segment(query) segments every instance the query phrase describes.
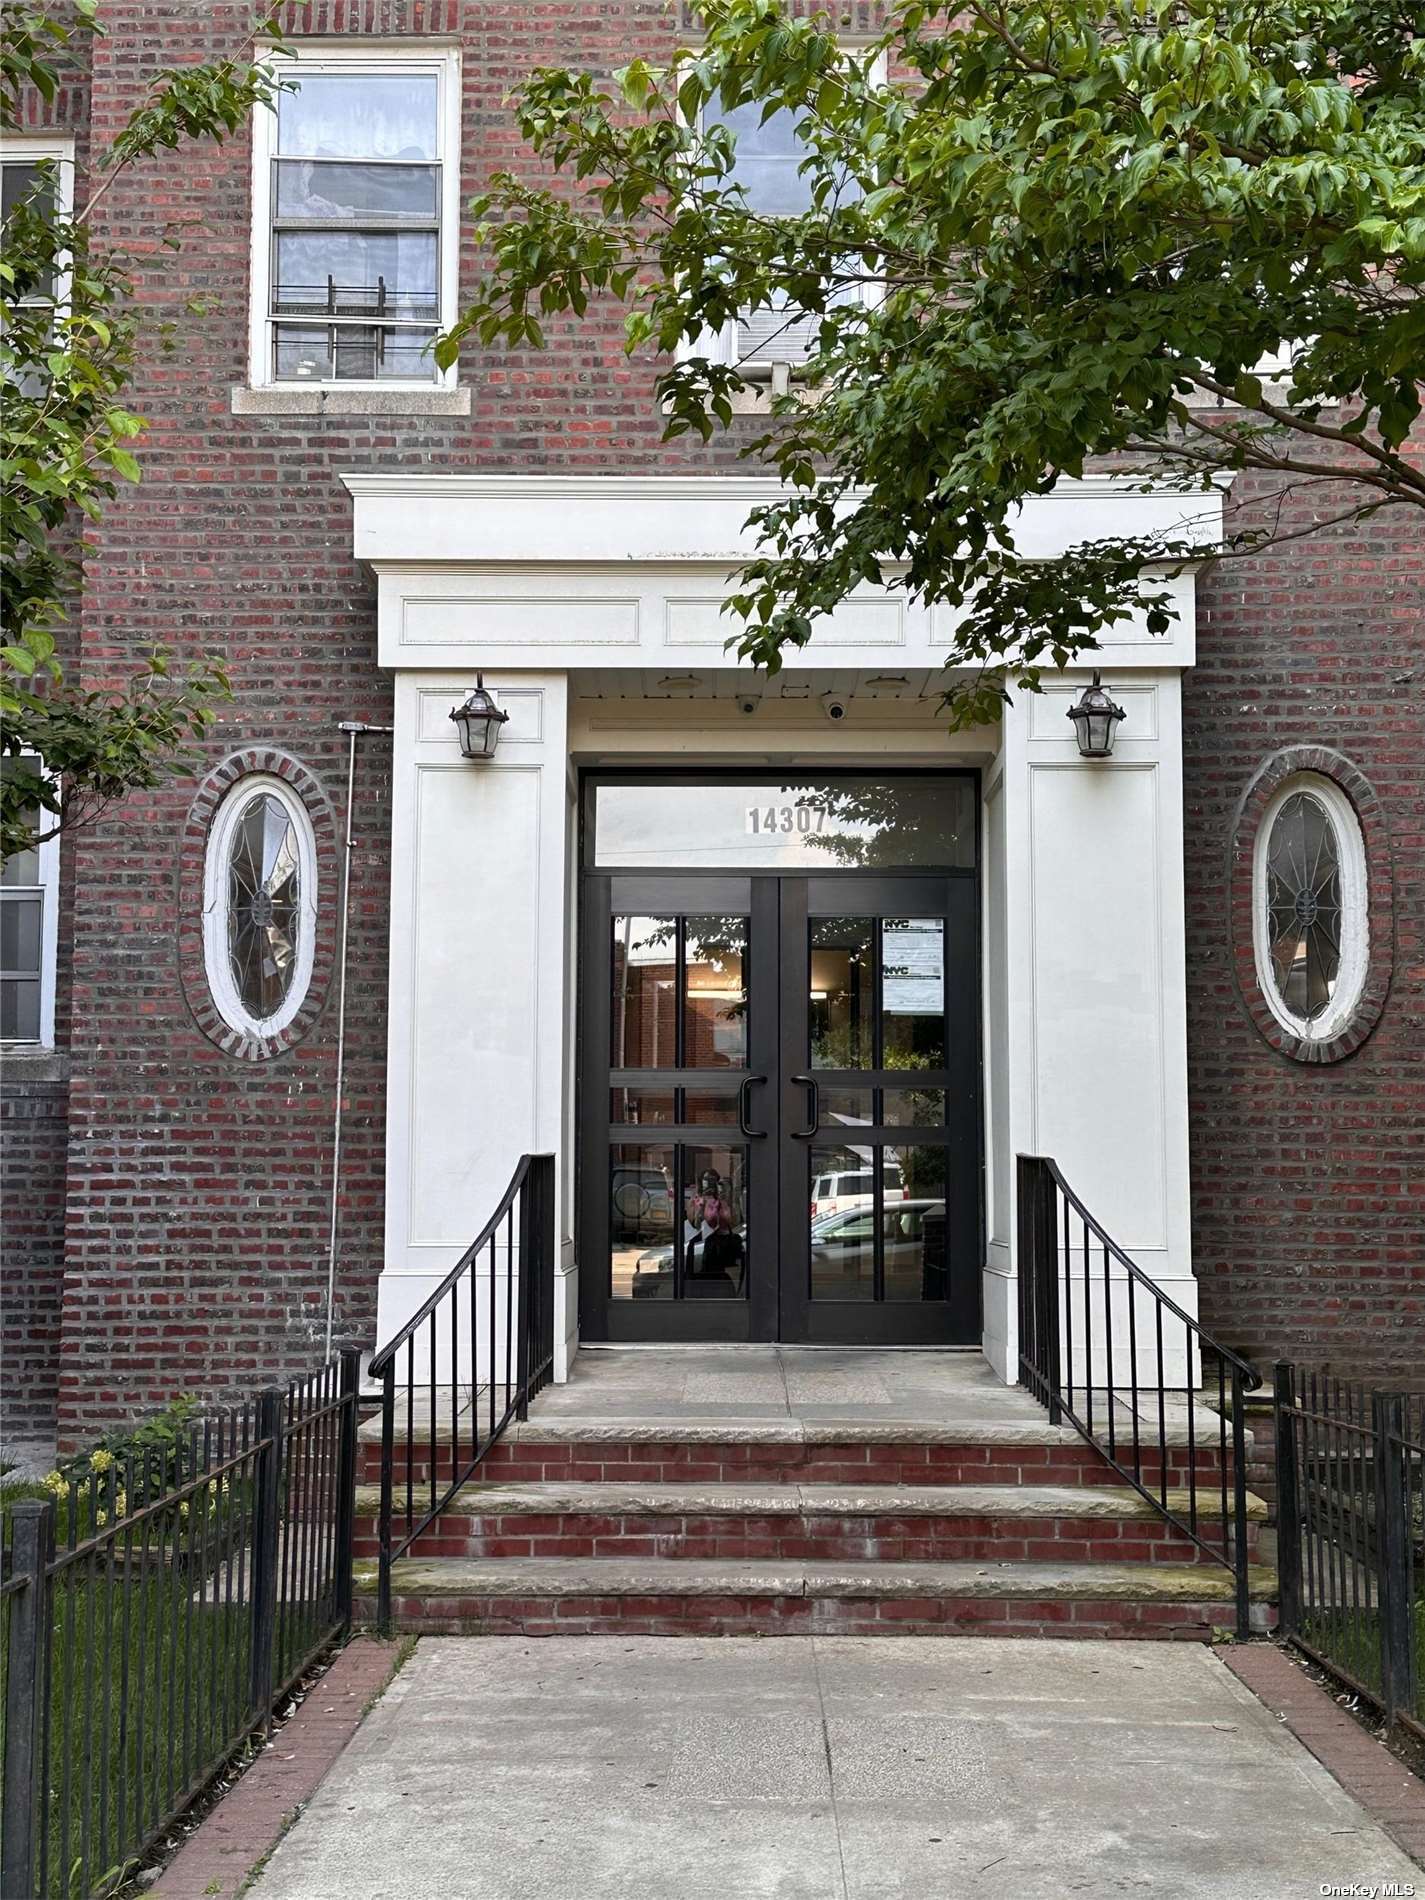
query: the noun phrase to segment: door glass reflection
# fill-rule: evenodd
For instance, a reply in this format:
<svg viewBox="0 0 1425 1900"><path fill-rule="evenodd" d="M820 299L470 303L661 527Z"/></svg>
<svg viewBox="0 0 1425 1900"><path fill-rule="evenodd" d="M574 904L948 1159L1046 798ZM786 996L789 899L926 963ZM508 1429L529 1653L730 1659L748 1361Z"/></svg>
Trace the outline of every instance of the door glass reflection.
<svg viewBox="0 0 1425 1900"><path fill-rule="evenodd" d="M689 1146L681 1151L684 1186L682 1211L683 1295L685 1299L732 1299L744 1297L747 1280L747 1247L745 1152L742 1148Z"/></svg>
<svg viewBox="0 0 1425 1900"><path fill-rule="evenodd" d="M748 920L741 916L689 916L685 921L684 1066L698 1068L741 1067L746 1065L747 1005L744 971Z"/></svg>
<svg viewBox="0 0 1425 1900"><path fill-rule="evenodd" d="M942 919L887 919L882 924L882 1018L883 1064L886 1069L943 1067L945 1062L944 1001L944 927Z"/></svg>
<svg viewBox="0 0 1425 1900"><path fill-rule="evenodd" d="M616 1068L658 1068L676 1065L676 1004L677 918L649 917L621 914L612 919L611 1065Z"/></svg>
<svg viewBox="0 0 1425 1900"><path fill-rule="evenodd" d="M944 1146L883 1148L884 1214L882 1226L884 1293L886 1301L943 1301L948 1295L946 1167L947 1157Z"/></svg>
<svg viewBox="0 0 1425 1900"><path fill-rule="evenodd" d="M673 1124L676 1120L674 1092L631 1088L615 1088L610 1091L609 1119L611 1123L662 1126Z"/></svg>
<svg viewBox="0 0 1425 1900"><path fill-rule="evenodd" d="M810 1151L811 1187L809 1208L812 1299L874 1300L875 1289L875 1153L871 1148L814 1145Z"/></svg>
<svg viewBox="0 0 1425 1900"><path fill-rule="evenodd" d="M875 920L868 918L813 918L810 923L810 1017L811 1063L814 1068L861 1069L874 1067L873 1029Z"/></svg>
<svg viewBox="0 0 1425 1900"><path fill-rule="evenodd" d="M882 1124L891 1127L941 1128L945 1126L946 1104L945 1091L940 1089L888 1088L883 1091Z"/></svg>
<svg viewBox="0 0 1425 1900"><path fill-rule="evenodd" d="M610 1148L609 1215L612 1296L616 1299L673 1298L675 1289L675 1150L672 1145L615 1144Z"/></svg>

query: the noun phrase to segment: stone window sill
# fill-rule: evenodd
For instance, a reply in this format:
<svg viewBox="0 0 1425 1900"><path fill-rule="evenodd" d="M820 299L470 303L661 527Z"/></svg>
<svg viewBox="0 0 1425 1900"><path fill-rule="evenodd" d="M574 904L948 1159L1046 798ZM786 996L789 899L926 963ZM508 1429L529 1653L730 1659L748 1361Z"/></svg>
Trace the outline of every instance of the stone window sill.
<svg viewBox="0 0 1425 1900"><path fill-rule="evenodd" d="M65 1081L70 1075L70 1057L68 1051L31 1044L0 1044L0 1080L12 1083Z"/></svg>
<svg viewBox="0 0 1425 1900"><path fill-rule="evenodd" d="M372 416L409 417L469 416L473 404L470 386L435 389L399 389L280 386L256 388L240 386L231 388L231 414L251 416L301 416L324 415L342 417Z"/></svg>

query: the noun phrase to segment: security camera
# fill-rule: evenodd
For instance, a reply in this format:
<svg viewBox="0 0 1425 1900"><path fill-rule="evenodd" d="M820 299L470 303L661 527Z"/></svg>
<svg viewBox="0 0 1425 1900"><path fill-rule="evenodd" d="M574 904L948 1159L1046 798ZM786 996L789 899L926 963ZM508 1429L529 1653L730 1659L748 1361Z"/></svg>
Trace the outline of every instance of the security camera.
<svg viewBox="0 0 1425 1900"><path fill-rule="evenodd" d="M759 702L757 698L752 696L743 696L738 699L737 703L739 712L747 716L753 716L759 709Z"/></svg>
<svg viewBox="0 0 1425 1900"><path fill-rule="evenodd" d="M825 716L833 722L840 722L848 716L848 707L846 701L833 694L823 696L822 705Z"/></svg>

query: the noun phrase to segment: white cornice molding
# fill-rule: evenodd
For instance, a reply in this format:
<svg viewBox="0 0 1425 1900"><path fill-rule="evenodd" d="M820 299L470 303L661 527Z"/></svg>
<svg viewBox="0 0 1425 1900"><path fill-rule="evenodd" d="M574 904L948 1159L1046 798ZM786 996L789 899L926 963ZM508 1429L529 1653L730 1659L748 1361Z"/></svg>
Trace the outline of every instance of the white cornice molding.
<svg viewBox="0 0 1425 1900"><path fill-rule="evenodd" d="M716 563L738 566L762 551L746 520L751 510L786 491L769 476L661 474L522 474L380 470L343 472L340 478L354 502L354 554L378 568L423 566L473 567ZM1165 535L1209 544L1221 534L1222 496L1220 490L1146 487L1142 477L1107 474L1068 483L1024 503L1015 541L1026 558L1055 558L1078 543L1123 535Z"/></svg>
<svg viewBox="0 0 1425 1900"><path fill-rule="evenodd" d="M784 489L775 478L762 476L632 475L476 473L445 471L378 470L341 472L339 478L354 499L407 498L486 500L522 499L558 501L581 499L712 500L771 501ZM1148 486L1143 477L1106 473L1058 483L1054 489L1025 503L1031 509L1047 502L1070 502L1112 496L1125 501L1139 500L1159 503L1169 496L1211 504L1213 499L1194 486L1155 482ZM849 498L855 500L868 491L852 490Z"/></svg>

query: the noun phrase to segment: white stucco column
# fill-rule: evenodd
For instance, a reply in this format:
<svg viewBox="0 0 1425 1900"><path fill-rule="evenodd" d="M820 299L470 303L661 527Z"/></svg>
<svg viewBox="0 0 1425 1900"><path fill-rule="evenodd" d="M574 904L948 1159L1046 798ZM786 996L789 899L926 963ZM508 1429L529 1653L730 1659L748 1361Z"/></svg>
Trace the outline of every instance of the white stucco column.
<svg viewBox="0 0 1425 1900"><path fill-rule="evenodd" d="M395 675L385 1259L378 1297L378 1344L390 1338L455 1264L494 1209L522 1153L562 1150L566 1070L566 978L569 827L567 817L567 676L563 673L486 673L486 682L510 717L493 760L477 764L463 759L449 714L475 684L472 673L399 672ZM575 1315L566 1308L563 1263L556 1288L556 1376L564 1377ZM567 1170L559 1168L559 1234L568 1233Z"/></svg>
<svg viewBox="0 0 1425 1900"><path fill-rule="evenodd" d="M1119 1245L1190 1314L1197 1310L1191 1263L1186 1052L1180 669L1112 671L1108 684L1126 713L1111 761L1080 759L1066 710L1088 676L1077 672L1051 682L1042 696L1024 696L1007 712L999 770L986 778L986 955L990 1237L985 1272L985 1347L998 1372L1012 1380L1017 1368L1013 1167L1016 1153L1048 1154Z"/></svg>

